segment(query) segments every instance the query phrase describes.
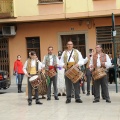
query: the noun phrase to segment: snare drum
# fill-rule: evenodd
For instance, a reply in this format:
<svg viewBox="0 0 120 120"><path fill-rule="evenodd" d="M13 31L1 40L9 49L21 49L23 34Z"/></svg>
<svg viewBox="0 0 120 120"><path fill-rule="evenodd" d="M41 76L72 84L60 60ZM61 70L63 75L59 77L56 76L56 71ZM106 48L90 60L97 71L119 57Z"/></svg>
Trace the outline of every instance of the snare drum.
<svg viewBox="0 0 120 120"><path fill-rule="evenodd" d="M104 68L98 68L96 69L92 72L92 76L94 80L97 80L102 78L107 75Z"/></svg>
<svg viewBox="0 0 120 120"><path fill-rule="evenodd" d="M47 85L46 78L44 74L45 73L40 73L41 81L38 87L38 91L39 95L46 95L47 93ZM33 97L35 94L35 90L33 88L32 93Z"/></svg>
<svg viewBox="0 0 120 120"><path fill-rule="evenodd" d="M79 70L79 68L75 66L72 66L71 68L66 71L65 75L74 83L75 83L80 80L83 76L83 72Z"/></svg>
<svg viewBox="0 0 120 120"><path fill-rule="evenodd" d="M51 78L55 76L56 74L56 72L54 68L52 69L51 69L48 71L46 71L46 75L47 75Z"/></svg>
<svg viewBox="0 0 120 120"><path fill-rule="evenodd" d="M40 77L39 79L38 75L33 75L35 76L32 76L29 80L31 84L31 86L35 89L37 89L39 85L41 82Z"/></svg>

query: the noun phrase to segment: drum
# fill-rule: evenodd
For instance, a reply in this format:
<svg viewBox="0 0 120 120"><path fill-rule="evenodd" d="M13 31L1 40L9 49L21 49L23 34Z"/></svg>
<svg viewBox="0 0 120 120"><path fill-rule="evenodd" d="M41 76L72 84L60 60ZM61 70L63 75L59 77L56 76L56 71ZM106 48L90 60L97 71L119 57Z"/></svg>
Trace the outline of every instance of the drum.
<svg viewBox="0 0 120 120"><path fill-rule="evenodd" d="M51 78L55 76L56 74L56 72L54 68L52 69L51 69L48 71L46 71L46 75L47 75Z"/></svg>
<svg viewBox="0 0 120 120"><path fill-rule="evenodd" d="M75 83L80 80L83 76L83 72L79 70L79 68L75 66L73 66L65 72L65 75L74 83Z"/></svg>
<svg viewBox="0 0 120 120"><path fill-rule="evenodd" d="M102 78L107 75L104 68L98 68L96 69L92 72L92 76L94 80L97 80Z"/></svg>
<svg viewBox="0 0 120 120"><path fill-rule="evenodd" d="M45 75L42 73L40 73L41 81L38 87L38 94L41 95L46 95L47 93L47 84ZM32 93L33 97L35 94L35 90L33 88Z"/></svg>
<svg viewBox="0 0 120 120"><path fill-rule="evenodd" d="M41 82L40 77L39 79L38 75L33 75L35 76L32 76L29 80L31 84L31 86L35 89L37 89L39 85Z"/></svg>

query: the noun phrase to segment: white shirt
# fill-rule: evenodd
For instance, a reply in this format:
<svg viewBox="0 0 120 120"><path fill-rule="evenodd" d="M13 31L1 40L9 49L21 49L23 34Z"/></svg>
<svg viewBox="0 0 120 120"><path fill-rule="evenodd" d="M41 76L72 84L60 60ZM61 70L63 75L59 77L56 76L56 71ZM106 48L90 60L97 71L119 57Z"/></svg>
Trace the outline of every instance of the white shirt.
<svg viewBox="0 0 120 120"><path fill-rule="evenodd" d="M25 69L27 69L27 65L28 61L26 61L23 67L23 71L26 75L27 74L27 70ZM32 59L31 60L31 67L36 67L36 60ZM37 63L38 61L38 70L40 71L42 68L42 64L38 59Z"/></svg>
<svg viewBox="0 0 120 120"><path fill-rule="evenodd" d="M80 66L84 65L84 60L81 54L81 52L80 52L77 50L76 50L78 54L78 63L76 63ZM64 56L66 51L64 51L61 57L60 61L60 65L63 66L65 65L64 60ZM73 52L69 61L70 62L75 62L74 57L74 49ZM71 49L71 51L67 51L67 57L68 55L67 60L68 61L70 55L72 51Z"/></svg>
<svg viewBox="0 0 120 120"><path fill-rule="evenodd" d="M50 62L50 66L54 65L53 64L53 55L49 55ZM42 63L43 65L41 66L45 67L46 59L45 61L46 57L45 55ZM57 56L56 57L57 64L59 64L59 60Z"/></svg>
<svg viewBox="0 0 120 120"><path fill-rule="evenodd" d="M86 58L82 60L84 60L84 64L86 64L88 62L88 58L86 57Z"/></svg>
<svg viewBox="0 0 120 120"><path fill-rule="evenodd" d="M105 66L107 69L111 67L112 64L110 59L108 55L106 53L106 59ZM97 64L97 68L100 68L101 67L100 56L98 53ZM93 57L91 57L90 61L90 65L89 66L93 65Z"/></svg>

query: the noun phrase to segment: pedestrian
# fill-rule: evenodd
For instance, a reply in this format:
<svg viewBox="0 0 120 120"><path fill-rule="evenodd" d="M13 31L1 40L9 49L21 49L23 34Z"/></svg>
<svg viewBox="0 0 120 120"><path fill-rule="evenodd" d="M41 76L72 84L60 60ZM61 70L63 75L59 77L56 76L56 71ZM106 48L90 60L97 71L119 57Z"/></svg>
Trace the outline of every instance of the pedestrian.
<svg viewBox="0 0 120 120"><path fill-rule="evenodd" d="M58 96L66 96L65 84L64 73L65 69L63 68L59 65L57 71L58 74L57 75L58 91ZM58 51L58 56L59 60L60 60L62 53L62 51Z"/></svg>
<svg viewBox="0 0 120 120"><path fill-rule="evenodd" d="M21 56L19 55L18 54L17 59L14 63L14 73L16 76L16 80L18 87L18 93L24 92L22 90L22 83L24 75L24 73L22 69L23 68L23 64L21 60Z"/></svg>
<svg viewBox="0 0 120 120"><path fill-rule="evenodd" d="M91 83L91 79L92 79L92 74L91 74L90 68L89 68L90 60L94 53L94 50L93 49L89 49L88 61L86 65L86 81L87 81L87 94L86 95L89 96L90 95L90 83ZM93 86L92 87L93 87ZM92 89L93 90L93 89ZM92 92L93 92L93 91Z"/></svg>
<svg viewBox="0 0 120 120"><path fill-rule="evenodd" d="M110 55L109 53L109 55L112 65L109 69L109 73L108 71L109 77L109 81L111 85L114 80L114 84L116 82L115 79L115 75L114 64L114 60L111 53Z"/></svg>

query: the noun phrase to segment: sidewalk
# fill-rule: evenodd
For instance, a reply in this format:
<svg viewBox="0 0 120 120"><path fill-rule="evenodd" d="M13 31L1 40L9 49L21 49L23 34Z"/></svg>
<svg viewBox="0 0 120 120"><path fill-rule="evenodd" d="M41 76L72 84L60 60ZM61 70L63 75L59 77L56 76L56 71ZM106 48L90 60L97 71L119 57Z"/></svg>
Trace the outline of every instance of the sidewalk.
<svg viewBox="0 0 120 120"><path fill-rule="evenodd" d="M17 94L19 93L11 93L1 94L0 97L0 120L120 120L120 93L116 93L113 91L111 91L110 94L111 99L112 103L110 104L101 99L100 102L101 103L92 103L93 99L93 97L92 95L88 96L82 94L81 97L81 98L83 101L83 103L75 103L74 99L71 100L73 101L69 104L66 104L65 102L66 98L64 97L59 97L60 99L59 101L55 101L53 97L51 101L43 100L40 101L43 102L43 105L36 105L34 99L32 103L33 103L32 106L28 106L27 103L27 98L25 95L25 93Z"/></svg>

